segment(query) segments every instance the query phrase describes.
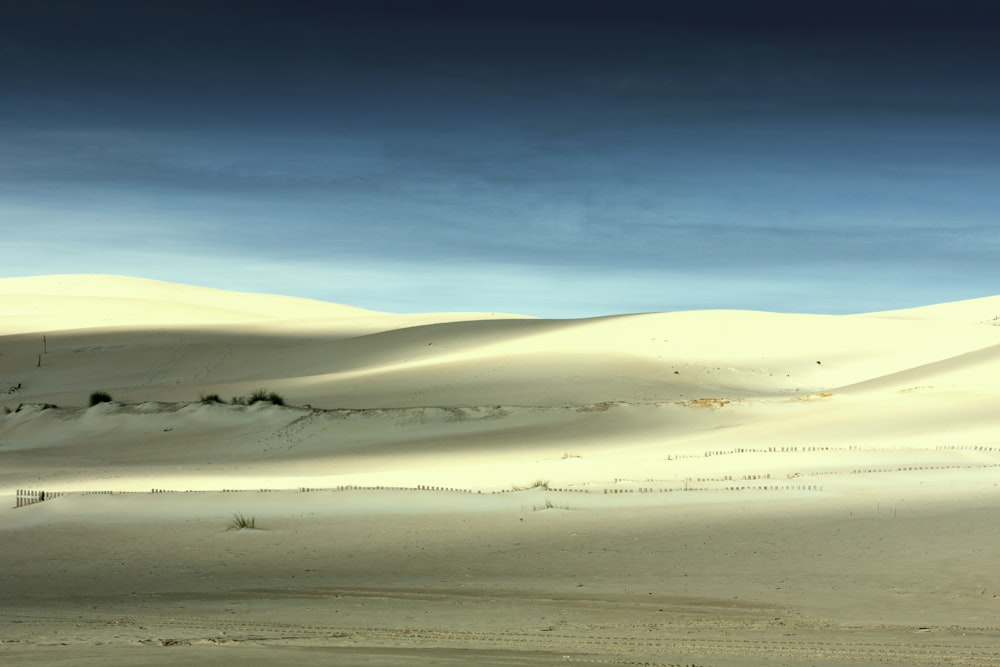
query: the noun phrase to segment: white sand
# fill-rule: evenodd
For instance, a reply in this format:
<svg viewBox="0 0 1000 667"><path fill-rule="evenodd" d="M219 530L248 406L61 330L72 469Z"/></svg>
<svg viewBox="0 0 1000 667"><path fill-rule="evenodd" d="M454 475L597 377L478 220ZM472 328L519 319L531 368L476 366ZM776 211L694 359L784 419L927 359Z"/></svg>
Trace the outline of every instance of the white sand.
<svg viewBox="0 0 1000 667"><path fill-rule="evenodd" d="M702 311L554 321L499 314L395 315L300 299L235 293L122 277L58 276L0 280L0 498L13 509L18 488L71 493L20 509L0 510L3 569L0 659L9 664L303 663L308 664L544 664L580 661L715 665L1000 664L1000 588L992 579L1000 535L993 527L1000 504L1000 297L884 313L840 317L729 311ZM282 394L288 406L201 404L202 395L247 396L259 387ZM225 530L234 512L255 517L259 531ZM108 391L116 401L86 408L94 390Z"/></svg>

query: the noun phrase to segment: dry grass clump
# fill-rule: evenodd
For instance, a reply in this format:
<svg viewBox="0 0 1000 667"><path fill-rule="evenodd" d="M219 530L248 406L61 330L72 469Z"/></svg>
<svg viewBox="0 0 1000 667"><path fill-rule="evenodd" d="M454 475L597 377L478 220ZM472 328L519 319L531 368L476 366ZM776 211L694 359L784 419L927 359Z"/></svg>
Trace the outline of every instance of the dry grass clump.
<svg viewBox="0 0 1000 667"><path fill-rule="evenodd" d="M555 505L550 499L546 499L544 504L540 506L533 506L533 511L539 511L552 509L567 510L571 509L567 506L561 505Z"/></svg>
<svg viewBox="0 0 1000 667"><path fill-rule="evenodd" d="M237 396L232 398L233 405L252 405L259 402L269 402L274 405L283 406L286 404L283 396L275 392L269 392L265 389L261 388L254 391L249 397L243 396Z"/></svg>
<svg viewBox="0 0 1000 667"><path fill-rule="evenodd" d="M110 394L106 392L102 391L96 391L91 393L89 397L89 406L93 407L94 406L100 404L98 403L110 402L113 400Z"/></svg>
<svg viewBox="0 0 1000 667"><path fill-rule="evenodd" d="M525 486L515 485L511 486L514 491L521 491L536 488L540 488L549 489L550 484L549 480L538 479Z"/></svg>
<svg viewBox="0 0 1000 667"><path fill-rule="evenodd" d="M685 402L685 405L691 407L699 407L720 408L730 403L730 399L716 398L700 398L694 399Z"/></svg>
<svg viewBox="0 0 1000 667"><path fill-rule="evenodd" d="M262 388L254 391L249 398L248 404L253 404L259 402L269 402L275 405L285 405L285 401L282 396L275 392L269 392Z"/></svg>

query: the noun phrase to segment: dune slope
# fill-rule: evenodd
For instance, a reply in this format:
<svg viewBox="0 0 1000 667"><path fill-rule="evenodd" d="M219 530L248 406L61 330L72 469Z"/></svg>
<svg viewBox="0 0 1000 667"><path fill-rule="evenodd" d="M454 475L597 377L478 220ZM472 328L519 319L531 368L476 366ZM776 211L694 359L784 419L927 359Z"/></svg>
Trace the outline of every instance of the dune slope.
<svg viewBox="0 0 1000 667"><path fill-rule="evenodd" d="M265 665L306 647L317 664L411 664L422 659L458 664L476 650L480 664L634 660L654 664L942 664L1000 664L994 633L1000 625L1000 594L983 566L1000 542L982 526L1000 504L1000 387L1000 297L852 317L704 310L556 321L486 313L395 315L300 299L228 292L113 276L55 276L0 280L0 494L12 509L19 488L48 491L47 500L0 513L6 580L0 629L17 641L0 645L0 653L23 665L65 659L55 638L76 622L73 654L104 664L127 648L129 664L159 661L153 647L182 646L191 660L210 663L220 645ZM266 530L225 530L235 512L252 513ZM258 388L281 395L286 405L245 401ZM132 619L116 634L103 630L114 617ZM114 401L88 406L93 391L109 392Z"/></svg>

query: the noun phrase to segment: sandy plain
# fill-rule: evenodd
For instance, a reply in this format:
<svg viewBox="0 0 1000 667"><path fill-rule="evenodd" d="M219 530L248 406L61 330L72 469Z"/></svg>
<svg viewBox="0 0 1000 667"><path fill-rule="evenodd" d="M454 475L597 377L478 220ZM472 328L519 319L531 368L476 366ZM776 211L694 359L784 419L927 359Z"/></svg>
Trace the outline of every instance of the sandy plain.
<svg viewBox="0 0 1000 667"><path fill-rule="evenodd" d="M241 294L123 277L53 276L0 281L0 659L6 664L133 664L544 665L548 664L735 665L1000 665L1000 530L1000 318L1000 297L851 317L708 310L552 321L495 313L396 315L286 297ZM288 405L230 403L260 388L280 393ZM16 509L18 490L46 491L48 499ZM255 518L255 530L230 528L236 513ZM114 401L86 407L95 390L110 392ZM217 393L226 403L199 401Z"/></svg>

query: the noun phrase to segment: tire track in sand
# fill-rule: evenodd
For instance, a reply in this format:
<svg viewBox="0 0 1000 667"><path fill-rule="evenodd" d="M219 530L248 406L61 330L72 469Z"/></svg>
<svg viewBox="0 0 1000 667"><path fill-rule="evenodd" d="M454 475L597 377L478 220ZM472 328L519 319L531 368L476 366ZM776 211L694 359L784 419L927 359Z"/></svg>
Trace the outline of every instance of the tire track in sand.
<svg viewBox="0 0 1000 667"><path fill-rule="evenodd" d="M753 659L763 661L787 661L926 666L950 665L976 667L1000 666L1000 645L980 629L968 629L971 636L958 641L963 628L949 628L950 639L924 635L916 642L916 629L891 641L878 641L867 632L865 638L850 639L851 629L800 626L795 631L826 636L795 639L781 636L789 628L745 627L722 623L717 627L707 627L704 623L624 624L597 627L578 624L536 629L457 629L426 627L388 627L312 624L255 619L228 619L202 615L181 616L152 613L109 615L89 610L26 610L0 609L0 625L9 641L22 646L53 644L52 635L60 637L59 644L83 644L109 641L110 632L118 643L166 646L185 644L248 645L295 648L304 646L332 648L461 649L510 651L516 653L559 653L565 663L671 665L678 659L710 666L712 659Z"/></svg>

